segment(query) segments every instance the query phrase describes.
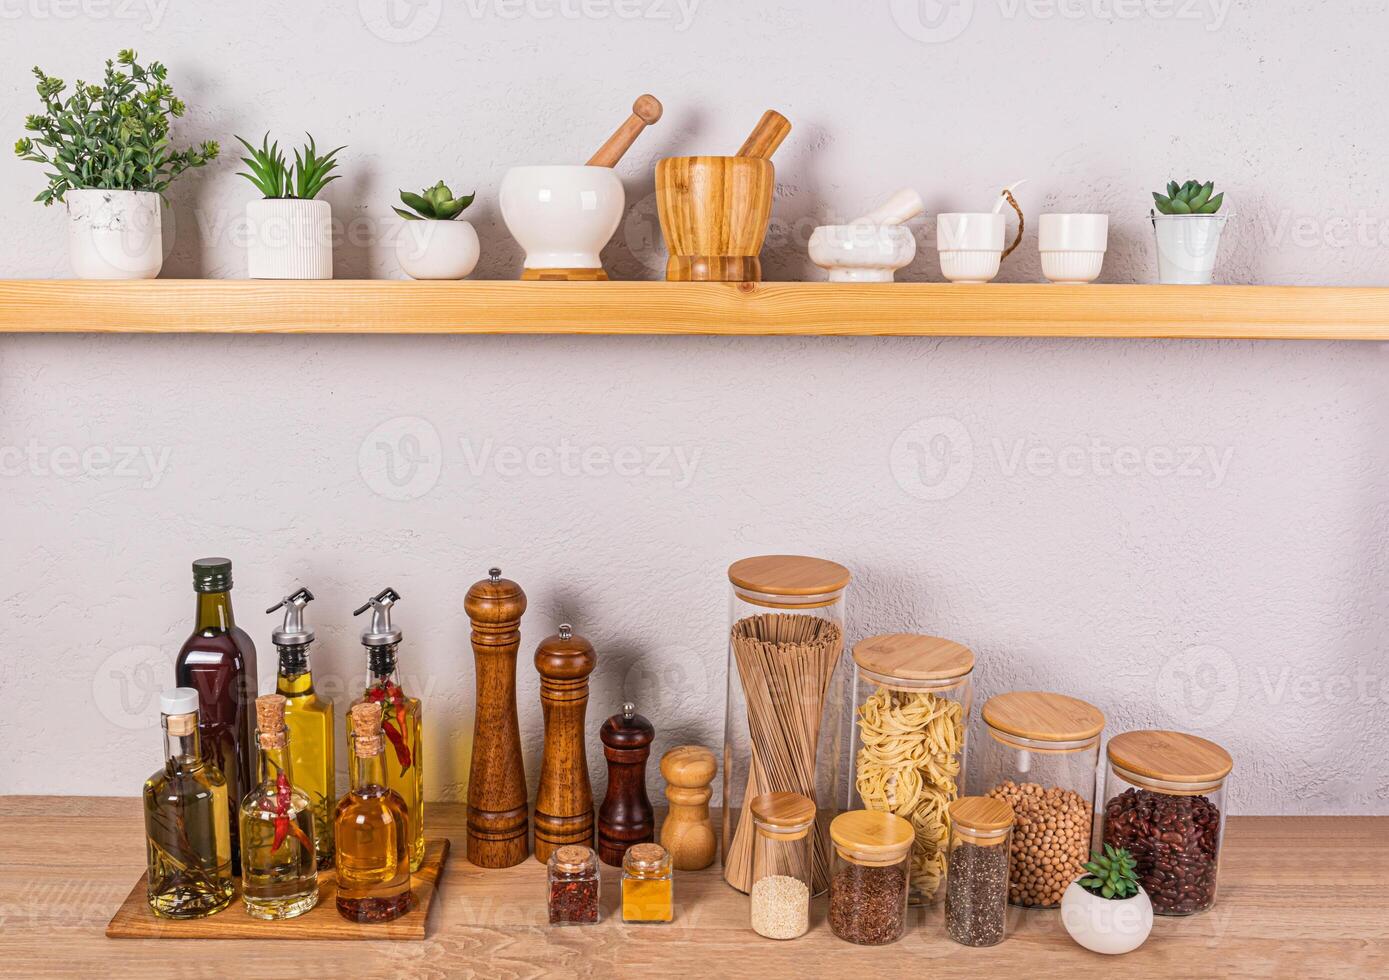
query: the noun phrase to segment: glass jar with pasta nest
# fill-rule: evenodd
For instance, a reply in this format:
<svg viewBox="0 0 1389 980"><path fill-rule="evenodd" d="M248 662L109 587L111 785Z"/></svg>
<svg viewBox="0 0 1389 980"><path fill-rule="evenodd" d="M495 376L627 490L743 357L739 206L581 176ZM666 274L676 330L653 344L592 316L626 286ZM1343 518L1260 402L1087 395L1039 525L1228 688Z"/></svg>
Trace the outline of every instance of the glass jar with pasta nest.
<svg viewBox="0 0 1389 980"><path fill-rule="evenodd" d="M752 855L755 832L750 810L752 800L765 793L799 793L817 805L817 820L811 832L812 892L820 895L829 885L828 821L833 815L836 772L848 753L841 722L848 674L844 657L844 592L851 575L844 566L824 559L800 556L774 555L743 559L728 567L731 595L724 754L721 849L724 880L744 893L752 887Z"/></svg>
<svg viewBox="0 0 1389 980"><path fill-rule="evenodd" d="M1009 899L1016 906L1047 909L1059 907L1062 895L1090 854L1094 828L1094 807L1100 739L1106 719L1096 707L1078 699L1046 692L1012 692L991 697L981 708L985 736L972 744L968 785L970 794L987 796L1010 804L1016 819L1012 836Z"/></svg>
<svg viewBox="0 0 1389 980"><path fill-rule="evenodd" d="M853 766L843 771L852 776L835 795L846 807L894 813L910 822L914 833L910 870L910 904L926 906L940 897L945 873L945 854L949 831L948 805L960 795L972 698L974 657L967 647L946 639L915 634L890 634L867 638L854 646L853 707L850 740Z"/></svg>

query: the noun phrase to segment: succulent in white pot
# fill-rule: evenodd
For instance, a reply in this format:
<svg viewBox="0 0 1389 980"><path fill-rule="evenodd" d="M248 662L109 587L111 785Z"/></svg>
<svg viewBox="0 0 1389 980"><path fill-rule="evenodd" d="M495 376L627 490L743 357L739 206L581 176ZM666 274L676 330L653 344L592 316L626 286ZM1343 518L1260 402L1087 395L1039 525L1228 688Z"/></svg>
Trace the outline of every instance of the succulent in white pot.
<svg viewBox="0 0 1389 980"><path fill-rule="evenodd" d="M1073 939L1084 948L1103 954L1123 954L1138 948L1147 938L1153 926L1153 910L1151 900L1137 880L1136 860L1128 850L1105 844L1103 855L1096 852L1084 867L1086 873L1070 884L1062 896L1061 917L1064 926Z"/></svg>
<svg viewBox="0 0 1389 980"><path fill-rule="evenodd" d="M1182 184L1172 181L1166 186L1167 193L1153 192L1157 211L1150 213L1157 243L1159 282L1163 284L1205 285L1212 282L1221 234L1229 215L1219 213L1224 201L1224 193L1214 193L1214 183L1189 180Z"/></svg>
<svg viewBox="0 0 1389 980"><path fill-rule="evenodd" d="M26 135L14 145L19 158L47 166L49 186L34 199L48 206L60 201L66 205L70 260L76 276L86 279L144 279L158 277L164 259L161 196L175 178L188 169L201 167L218 156L218 143L210 141L178 152L170 147L171 120L184 114L186 105L174 95L165 66L157 61L142 67L134 50L125 49L106 63L102 84L78 82L65 100L66 82L33 68L44 112L26 117Z"/></svg>
<svg viewBox="0 0 1389 980"><path fill-rule="evenodd" d="M398 207L392 208L405 221L396 242L397 257L403 271L415 280L461 280L473 271L479 259L480 249L477 233L469 222L457 219L475 199L475 193L455 199L449 187L441 179L434 186L416 194L402 190L399 197L409 210Z"/></svg>
<svg viewBox="0 0 1389 980"><path fill-rule="evenodd" d="M327 184L335 180L336 156L344 147L319 156L312 135L303 149L294 151L294 164L289 164L277 143L270 145L267 133L260 148L252 147L244 138L237 137L251 156L242 159L250 171L241 173L263 194L263 199L247 205L247 230L248 274L251 279L331 279L333 275L333 233L331 205L315 199Z"/></svg>

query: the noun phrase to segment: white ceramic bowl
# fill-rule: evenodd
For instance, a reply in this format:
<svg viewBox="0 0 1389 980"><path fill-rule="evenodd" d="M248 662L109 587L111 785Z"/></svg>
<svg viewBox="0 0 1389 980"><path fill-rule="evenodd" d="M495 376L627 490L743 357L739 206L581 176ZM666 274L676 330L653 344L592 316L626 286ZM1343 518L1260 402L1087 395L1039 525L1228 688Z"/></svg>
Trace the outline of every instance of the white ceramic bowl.
<svg viewBox="0 0 1389 980"><path fill-rule="evenodd" d="M508 230L526 252L525 269L601 269L600 252L617 229L625 204L624 188L611 167L555 165L515 167L505 174L499 192L499 203Z"/></svg>
<svg viewBox="0 0 1389 980"><path fill-rule="evenodd" d="M810 257L815 264L828 270L830 282L893 282L895 271L909 264L916 254L916 241L910 230L900 225L864 224L817 226L810 239L808 249Z"/></svg>
<svg viewBox="0 0 1389 980"><path fill-rule="evenodd" d="M980 283L991 281L998 273L1004 247L1005 231L1005 218L1003 214L987 213L946 213L937 216L936 237L942 273L951 282Z"/></svg>
<svg viewBox="0 0 1389 980"><path fill-rule="evenodd" d="M396 252L402 271L415 280L454 280L463 279L472 272L478 262L480 251L479 239L474 228L469 222L461 220L405 220L397 238Z"/></svg>

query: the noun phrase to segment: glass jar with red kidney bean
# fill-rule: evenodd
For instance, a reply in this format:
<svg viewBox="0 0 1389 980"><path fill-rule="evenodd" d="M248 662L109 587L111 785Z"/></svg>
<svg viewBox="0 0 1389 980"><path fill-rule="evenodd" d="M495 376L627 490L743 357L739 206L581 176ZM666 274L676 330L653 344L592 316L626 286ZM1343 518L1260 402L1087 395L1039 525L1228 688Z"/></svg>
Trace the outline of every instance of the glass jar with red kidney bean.
<svg viewBox="0 0 1389 980"><path fill-rule="evenodd" d="M1132 731L1109 740L1103 843L1128 850L1136 857L1138 878L1158 915L1187 915L1208 910L1215 901L1225 818L1225 782L1234 764L1229 754L1217 744L1192 735L1166 731Z"/></svg>

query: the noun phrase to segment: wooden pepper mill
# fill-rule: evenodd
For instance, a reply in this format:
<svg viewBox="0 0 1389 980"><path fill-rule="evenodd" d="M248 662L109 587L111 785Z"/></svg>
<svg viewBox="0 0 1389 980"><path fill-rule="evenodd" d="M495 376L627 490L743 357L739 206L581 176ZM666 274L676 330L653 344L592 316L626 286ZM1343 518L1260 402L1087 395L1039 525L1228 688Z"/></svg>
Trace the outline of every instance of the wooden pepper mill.
<svg viewBox="0 0 1389 980"><path fill-rule="evenodd" d="M519 624L528 602L519 584L502 578L499 568L490 568L487 578L472 585L465 598L465 609L472 623L471 641L476 664L476 703L474 735L468 793L467 828L467 857L473 864L487 868L504 868L522 863L528 854L527 786L522 756L516 700L516 660L520 642Z"/></svg>
<svg viewBox="0 0 1389 980"><path fill-rule="evenodd" d="M621 866L627 849L637 843L655 842L654 812L646 790L645 769L655 732L650 722L635 712L634 704L626 702L621 713L608 718L600 730L608 772L607 790L599 812L598 851L601 860L612 866Z"/></svg>
<svg viewBox="0 0 1389 980"><path fill-rule="evenodd" d="M536 650L535 665L540 677L540 691L544 722L544 744L540 782L535 808L535 858L544 864L558 847L573 844L594 845L594 807L585 746L585 716L589 693L589 678L598 661L593 647L586 639L573 633L571 625L561 623L556 634L543 640Z"/></svg>
<svg viewBox="0 0 1389 980"><path fill-rule="evenodd" d="M717 766L715 753L701 746L682 746L667 751L661 759L660 770L667 783L666 794L670 807L660 833L660 843L670 852L675 870L690 871L704 869L713 863L717 850L715 833L708 806L712 793L710 785L716 773Z"/></svg>

